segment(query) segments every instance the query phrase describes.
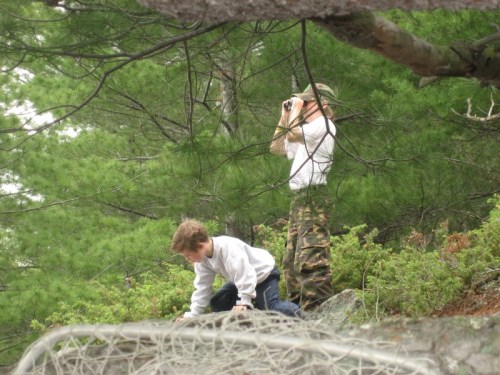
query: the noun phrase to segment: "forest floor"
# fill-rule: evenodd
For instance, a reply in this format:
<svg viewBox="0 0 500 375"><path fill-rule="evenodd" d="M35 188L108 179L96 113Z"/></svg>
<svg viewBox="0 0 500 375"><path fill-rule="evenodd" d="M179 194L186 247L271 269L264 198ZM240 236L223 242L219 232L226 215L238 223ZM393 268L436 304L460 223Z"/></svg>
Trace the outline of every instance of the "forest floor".
<svg viewBox="0 0 500 375"><path fill-rule="evenodd" d="M500 313L500 279L488 283L464 295L462 299L449 304L432 315L434 317L461 316L490 316Z"/></svg>

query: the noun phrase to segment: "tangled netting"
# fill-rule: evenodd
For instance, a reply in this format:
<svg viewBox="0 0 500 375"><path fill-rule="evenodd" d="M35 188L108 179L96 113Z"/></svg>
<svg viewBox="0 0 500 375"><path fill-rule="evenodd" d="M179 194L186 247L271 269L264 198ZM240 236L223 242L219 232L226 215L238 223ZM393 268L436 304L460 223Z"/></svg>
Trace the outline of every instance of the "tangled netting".
<svg viewBox="0 0 500 375"><path fill-rule="evenodd" d="M14 374L240 374L284 374L435 374L430 360L408 357L399 346L391 342L368 342L358 338L341 337L320 323L290 318L280 314L258 311L248 311L241 313L226 313L208 314L180 322L152 321L119 325L78 325L59 328L47 334L33 344L25 353Z"/></svg>

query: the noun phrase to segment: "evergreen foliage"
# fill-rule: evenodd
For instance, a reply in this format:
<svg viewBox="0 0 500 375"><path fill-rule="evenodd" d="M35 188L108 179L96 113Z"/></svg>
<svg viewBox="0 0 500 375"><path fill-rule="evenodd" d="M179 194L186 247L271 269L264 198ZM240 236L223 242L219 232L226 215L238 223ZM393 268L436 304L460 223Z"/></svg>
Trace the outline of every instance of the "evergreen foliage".
<svg viewBox="0 0 500 375"><path fill-rule="evenodd" d="M179 265L166 266L160 277L151 272L142 273L138 279L131 277L121 286L107 286L95 281L87 286L96 290L96 297L88 300L82 299L70 304L66 302L60 302L56 311L47 317L43 324L35 319L31 324L32 328L43 333L50 327L83 323L94 324L101 323L114 324L151 319L171 319L179 315L189 307L189 295L193 292L192 279L192 272Z"/></svg>
<svg viewBox="0 0 500 375"><path fill-rule="evenodd" d="M333 85L338 93L336 150L329 183L335 205L332 225L332 264L337 292L350 287L361 291L367 308L364 319L395 312L416 316L424 316L474 286L488 269L498 269L500 242L498 201L488 201L499 187L498 122L472 122L463 117L470 97L473 111L481 117L500 99L498 91L468 79L441 79L421 88L418 76L383 58L342 43L308 21L304 36L300 23L272 21L225 25L213 31L204 25L175 23L140 7L136 1L63 1L67 9L47 6L44 2L0 0L0 56L3 116L0 121L0 215L0 366L17 361L24 348L47 327L75 322L115 322L172 317L187 306L193 274L169 249L171 235L182 217L194 217L208 223L212 234L223 234L229 226L244 240L269 249L280 265L284 248L283 218L288 216L289 192L287 184L289 161L269 155L268 147L279 116L281 102L294 90L304 90L310 73L316 81ZM499 12L390 12L384 14L402 27L437 44L447 45L459 39L476 40L488 34ZM225 135L221 90L222 64L233 68L238 126L235 132Z"/></svg>

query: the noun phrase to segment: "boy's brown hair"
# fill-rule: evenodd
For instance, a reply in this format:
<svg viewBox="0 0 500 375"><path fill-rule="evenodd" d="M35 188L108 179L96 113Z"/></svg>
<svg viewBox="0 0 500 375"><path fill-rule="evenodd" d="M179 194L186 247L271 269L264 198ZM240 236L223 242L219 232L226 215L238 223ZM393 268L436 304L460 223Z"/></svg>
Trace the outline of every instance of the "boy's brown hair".
<svg viewBox="0 0 500 375"><path fill-rule="evenodd" d="M198 248L199 243L205 242L209 242L209 237L208 232L204 225L198 221L193 219L186 219L179 225L175 233L174 233L171 245L172 250L179 253L185 250L196 252Z"/></svg>

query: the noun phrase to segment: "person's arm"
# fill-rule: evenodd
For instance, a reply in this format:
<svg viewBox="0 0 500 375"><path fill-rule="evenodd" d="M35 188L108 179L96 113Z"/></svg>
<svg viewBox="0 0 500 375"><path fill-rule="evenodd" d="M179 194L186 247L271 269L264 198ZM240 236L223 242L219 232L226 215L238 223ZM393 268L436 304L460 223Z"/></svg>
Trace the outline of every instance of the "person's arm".
<svg viewBox="0 0 500 375"><path fill-rule="evenodd" d="M270 153L283 156L286 155L286 148L284 143L286 135L287 129L287 125L285 120L282 116L274 133L270 146Z"/></svg>
<svg viewBox="0 0 500 375"><path fill-rule="evenodd" d="M300 128L301 122L301 112L304 102L300 99L295 97L290 100L287 100L282 103L282 112L280 120L277 127L274 132L270 148L271 153L279 155L286 155L287 151L286 146L285 139L289 142L299 142L303 141L302 133ZM286 110L286 106L291 100L292 106L290 110Z"/></svg>
<svg viewBox="0 0 500 375"><path fill-rule="evenodd" d="M238 290L238 297L239 299L236 303L237 306L246 306L249 308L253 308L252 299L256 298L257 275L255 270L250 264L247 257L246 259L237 259L238 263L235 263L235 267L239 269L238 270L237 276L234 281L236 286Z"/></svg>
<svg viewBox="0 0 500 375"><path fill-rule="evenodd" d="M293 143L304 143L304 137L302 129L300 125L296 125L296 126L290 128L287 133L286 138L288 142Z"/></svg>
<svg viewBox="0 0 500 375"><path fill-rule="evenodd" d="M304 141L301 125L302 125L302 110L304 105L304 101L299 98L295 97L293 99L293 104L289 115L288 130L287 128L286 138L288 142L293 143L300 143Z"/></svg>
<svg viewBox="0 0 500 375"><path fill-rule="evenodd" d="M202 264L198 263L195 266L196 276L194 282L195 291L193 293L191 297L191 301L190 310L184 314L184 317L191 317L203 314L208 306L212 292L212 285L214 281L215 277L215 273L202 265Z"/></svg>

